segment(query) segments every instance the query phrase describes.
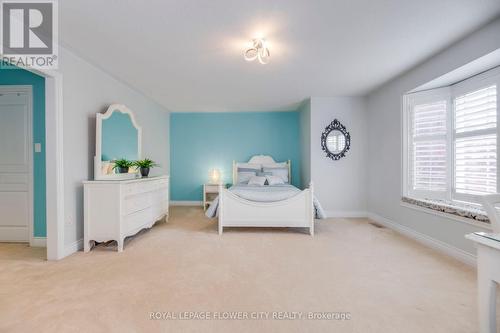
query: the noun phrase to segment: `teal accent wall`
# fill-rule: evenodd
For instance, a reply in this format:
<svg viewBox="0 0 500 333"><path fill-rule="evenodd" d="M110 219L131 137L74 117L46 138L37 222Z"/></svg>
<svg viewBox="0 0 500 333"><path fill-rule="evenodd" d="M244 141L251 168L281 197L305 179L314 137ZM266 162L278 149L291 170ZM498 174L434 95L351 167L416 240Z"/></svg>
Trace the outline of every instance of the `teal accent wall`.
<svg viewBox="0 0 500 333"><path fill-rule="evenodd" d="M129 115L121 112L114 112L111 117L102 121L102 145L101 149L102 153L101 160L106 161L121 159L126 159L134 161L138 159L138 130L135 128Z"/></svg>
<svg viewBox="0 0 500 333"><path fill-rule="evenodd" d="M42 144L42 153L35 153L33 145L34 181L34 237L46 237L46 179L45 140L45 79L42 77L25 70L19 69L11 69L0 68L0 85L31 85L33 92L33 142Z"/></svg>
<svg viewBox="0 0 500 333"><path fill-rule="evenodd" d="M171 164L171 198L175 201L202 201L202 185L208 181L208 174L210 169L217 168L221 170L224 182L232 183L232 161L246 162L253 155L263 154L272 156L278 163L290 159L292 163L292 183L300 188L300 163L299 112L232 112L230 113L172 113L170 122Z"/></svg>

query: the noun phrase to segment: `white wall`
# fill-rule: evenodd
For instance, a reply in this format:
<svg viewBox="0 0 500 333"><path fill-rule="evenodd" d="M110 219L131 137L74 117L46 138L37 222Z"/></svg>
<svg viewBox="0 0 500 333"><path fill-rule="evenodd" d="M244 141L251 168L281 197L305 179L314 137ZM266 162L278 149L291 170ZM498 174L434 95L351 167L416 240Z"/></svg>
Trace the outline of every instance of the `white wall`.
<svg viewBox="0 0 500 333"><path fill-rule="evenodd" d="M311 178L311 100L307 98L302 104L299 109L300 115L300 125L299 129L300 139L301 160L300 163L300 179L302 188L308 188Z"/></svg>
<svg viewBox="0 0 500 333"><path fill-rule="evenodd" d="M109 105L113 103L125 104L135 113L137 121L142 128L143 138L143 157L149 157L158 162L162 168L153 169L152 174L169 174L169 112L161 106L129 86L117 80L100 69L92 65L70 52L60 48L60 71L63 76L64 157L64 169L65 225L64 234L65 246L70 247L83 237L83 187L81 181L93 179L93 157L95 153L95 114L106 110Z"/></svg>
<svg viewBox="0 0 500 333"><path fill-rule="evenodd" d="M311 143L311 178L313 182L316 196L329 216L336 216L345 217L366 215L366 174L367 163L366 106L365 99L361 97L312 97L310 103ZM336 118L343 124L350 133L351 137L351 149L347 152L346 157L336 161L326 157L321 147L321 135L327 125Z"/></svg>
<svg viewBox="0 0 500 333"><path fill-rule="evenodd" d="M464 235L473 231L481 230L481 228L444 217L440 217L405 207L400 205L401 193L401 156L402 152L401 123L401 98L404 93L472 61L499 48L500 48L500 20L499 18L482 29L465 38L419 66L388 83L371 94L368 99L368 146L367 151L369 164L366 166L368 171L368 211L378 215L451 246L470 253L474 253L473 245L468 241L464 239Z"/></svg>

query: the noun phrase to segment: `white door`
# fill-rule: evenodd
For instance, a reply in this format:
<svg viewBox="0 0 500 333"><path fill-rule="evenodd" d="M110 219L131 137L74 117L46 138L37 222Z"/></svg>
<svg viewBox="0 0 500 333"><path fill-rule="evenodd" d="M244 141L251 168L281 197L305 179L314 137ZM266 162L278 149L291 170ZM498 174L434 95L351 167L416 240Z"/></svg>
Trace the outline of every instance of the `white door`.
<svg viewBox="0 0 500 333"><path fill-rule="evenodd" d="M31 162L32 157L31 148L32 143L31 122L31 93L26 91L16 92L13 87L0 87L0 241L28 242L32 231L31 220L32 199Z"/></svg>

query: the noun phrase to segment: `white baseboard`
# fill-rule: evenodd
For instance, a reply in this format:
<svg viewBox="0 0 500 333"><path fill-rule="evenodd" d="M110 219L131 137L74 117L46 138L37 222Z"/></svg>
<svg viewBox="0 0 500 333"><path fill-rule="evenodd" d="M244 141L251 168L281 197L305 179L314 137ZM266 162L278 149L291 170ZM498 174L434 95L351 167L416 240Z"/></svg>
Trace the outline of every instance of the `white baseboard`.
<svg viewBox="0 0 500 333"><path fill-rule="evenodd" d="M375 222L423 244L452 257L464 263L472 266L476 266L476 256L470 253L433 238L388 219L373 213L369 213L368 217Z"/></svg>
<svg viewBox="0 0 500 333"><path fill-rule="evenodd" d="M26 243L29 243L29 230L27 226L21 227L8 226L4 226L1 228L0 235L0 242Z"/></svg>
<svg viewBox="0 0 500 333"><path fill-rule="evenodd" d="M203 205L203 201L170 201L170 205L173 206L201 206Z"/></svg>
<svg viewBox="0 0 500 333"><path fill-rule="evenodd" d="M70 244L65 245L64 249L63 258L68 256L74 253L79 251L79 250L83 249L83 239L80 239Z"/></svg>
<svg viewBox="0 0 500 333"><path fill-rule="evenodd" d="M367 218L369 214L367 212L359 211L327 211L325 212L328 218Z"/></svg>
<svg viewBox="0 0 500 333"><path fill-rule="evenodd" d="M46 242L46 237L33 237L30 242L30 246L33 247L46 247L47 241Z"/></svg>

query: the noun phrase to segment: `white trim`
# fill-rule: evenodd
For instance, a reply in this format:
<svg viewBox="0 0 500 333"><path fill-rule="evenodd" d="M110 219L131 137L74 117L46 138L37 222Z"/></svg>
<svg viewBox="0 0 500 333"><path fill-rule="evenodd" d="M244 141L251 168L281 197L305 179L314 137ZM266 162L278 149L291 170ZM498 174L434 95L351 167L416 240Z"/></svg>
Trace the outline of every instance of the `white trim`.
<svg viewBox="0 0 500 333"><path fill-rule="evenodd" d="M451 214L416 205L401 201L400 204L403 207L409 208L421 212L449 219L477 227L490 231L492 231L491 225L486 223L476 221L472 219Z"/></svg>
<svg viewBox="0 0 500 333"><path fill-rule="evenodd" d="M33 127L33 92L32 85L0 85L0 94L7 94L12 93L25 94L27 98L26 99L28 111L27 120L27 124L28 160L28 182L27 186L28 202L28 239L25 240L32 246L34 235L34 162L34 155L33 150L34 150Z"/></svg>
<svg viewBox="0 0 500 333"><path fill-rule="evenodd" d="M14 227L16 226L4 226L2 227L2 231L0 234L0 242L13 243L28 243L28 240L26 239L26 235L28 231L28 226Z"/></svg>
<svg viewBox="0 0 500 333"><path fill-rule="evenodd" d="M45 71L36 73L45 77L45 100L46 106L45 110L46 128L46 147L45 151L46 157L46 207L47 211L46 215L47 221L47 260L57 260L61 259L67 255L64 250L64 179L63 138L63 88L62 75L56 72Z"/></svg>
<svg viewBox="0 0 500 333"><path fill-rule="evenodd" d="M369 213L365 211L326 211L327 218L367 218L369 215Z"/></svg>
<svg viewBox="0 0 500 333"><path fill-rule="evenodd" d="M33 237L30 241L30 246L33 247L46 247L47 244L46 237Z"/></svg>
<svg viewBox="0 0 500 333"><path fill-rule="evenodd" d="M381 225L393 230L422 244L438 251L454 258L468 265L475 266L476 264L476 256L472 254L455 247L431 237L416 231L379 215L372 213L370 213L368 218L373 221Z"/></svg>
<svg viewBox="0 0 500 333"><path fill-rule="evenodd" d="M74 253L82 250L83 248L83 239L80 239L70 244L65 245L63 257L66 257Z"/></svg>
<svg viewBox="0 0 500 333"><path fill-rule="evenodd" d="M123 104L111 104L105 113L96 113L96 152L94 158L94 179L97 180L135 178L137 174L127 174L105 175L101 174L102 168L101 166L102 162L102 121L108 119L112 116L114 112L120 112L129 115L133 125L137 131L137 139L138 143L137 152L138 160L142 159L141 158L142 136L142 128L138 124L134 115L132 111Z"/></svg>
<svg viewBox="0 0 500 333"><path fill-rule="evenodd" d="M170 205L173 206L203 206L203 201L170 201Z"/></svg>

